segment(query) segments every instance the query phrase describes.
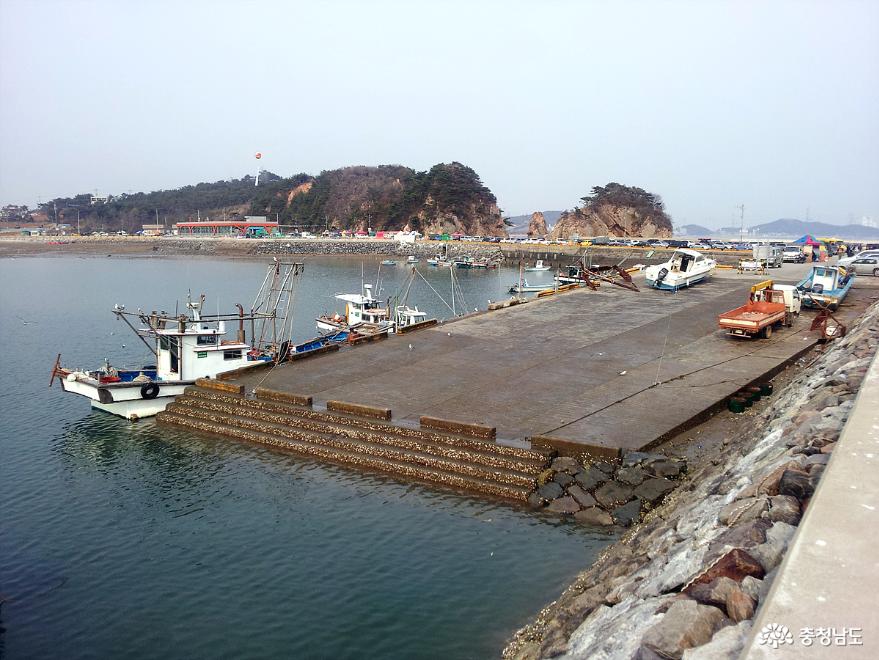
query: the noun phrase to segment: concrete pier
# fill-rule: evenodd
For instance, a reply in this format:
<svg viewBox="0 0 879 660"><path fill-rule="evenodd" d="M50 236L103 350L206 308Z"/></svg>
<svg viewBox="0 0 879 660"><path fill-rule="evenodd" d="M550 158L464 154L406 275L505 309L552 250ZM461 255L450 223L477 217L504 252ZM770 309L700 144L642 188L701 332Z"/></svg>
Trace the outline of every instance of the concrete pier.
<svg viewBox="0 0 879 660"><path fill-rule="evenodd" d="M526 440L538 436L562 452L635 450L648 447L711 411L741 387L770 374L811 347L819 337L808 329L813 312L804 312L793 328L778 330L769 341L731 339L717 330L716 315L744 303L751 285L764 278L720 270L710 281L676 293L645 289L635 293L604 284L599 292L582 290L450 322L418 332L237 378L249 393L257 386L312 397L317 406L333 400L390 410L394 423L416 427L422 415L496 428L499 440ZM867 298L855 286L839 315L851 319L860 314ZM794 283L808 267L787 265L767 276Z"/></svg>

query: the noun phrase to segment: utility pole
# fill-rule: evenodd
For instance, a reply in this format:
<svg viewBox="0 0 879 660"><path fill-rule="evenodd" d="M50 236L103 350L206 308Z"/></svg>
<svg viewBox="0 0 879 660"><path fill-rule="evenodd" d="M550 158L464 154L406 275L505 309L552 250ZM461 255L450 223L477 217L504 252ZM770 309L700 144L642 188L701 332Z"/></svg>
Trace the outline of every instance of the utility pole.
<svg viewBox="0 0 879 660"><path fill-rule="evenodd" d="M740 209L741 217L741 227L740 242L743 243L744 241L744 212L745 208L744 203L736 208Z"/></svg>

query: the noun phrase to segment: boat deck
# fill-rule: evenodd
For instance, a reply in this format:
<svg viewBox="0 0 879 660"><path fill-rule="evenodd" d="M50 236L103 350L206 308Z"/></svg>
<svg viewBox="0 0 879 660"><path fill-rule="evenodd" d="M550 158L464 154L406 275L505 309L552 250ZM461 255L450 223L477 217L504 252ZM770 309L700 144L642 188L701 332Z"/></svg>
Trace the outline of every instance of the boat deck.
<svg viewBox="0 0 879 660"><path fill-rule="evenodd" d="M740 388L783 364L815 343L818 334L808 331L812 312L805 312L793 328L779 331L770 340L736 341L717 329L717 315L743 303L757 278L728 272L715 274L710 281L675 293L644 288L639 294L605 285L597 293L585 289L443 324L414 333L291 364L237 379L250 391L259 386L313 397L316 404L334 400L392 409L395 422L414 425L422 415L497 427L498 438L521 439L540 435L602 448L644 449L681 428ZM848 319L861 314L871 290L859 291L856 284L839 315ZM788 281L798 281L802 268L791 264Z"/></svg>

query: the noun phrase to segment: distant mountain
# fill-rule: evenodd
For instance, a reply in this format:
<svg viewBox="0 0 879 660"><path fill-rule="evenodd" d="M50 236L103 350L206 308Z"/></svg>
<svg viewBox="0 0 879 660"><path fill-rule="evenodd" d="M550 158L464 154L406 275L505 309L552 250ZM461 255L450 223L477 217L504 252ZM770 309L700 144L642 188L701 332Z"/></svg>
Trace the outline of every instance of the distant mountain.
<svg viewBox="0 0 879 660"><path fill-rule="evenodd" d="M870 239L879 238L879 229L860 225L837 225L814 221L803 221L795 219L779 219L771 222L749 227L749 236L753 237L755 233L759 236L773 236L797 238L807 233L819 237L829 237L833 236L846 239Z"/></svg>
<svg viewBox="0 0 879 660"><path fill-rule="evenodd" d="M711 237L716 231L697 224L688 224L676 228L674 234L676 235L698 237Z"/></svg>
<svg viewBox="0 0 879 660"><path fill-rule="evenodd" d="M526 234L528 229L529 223L531 219L531 214L508 217L505 219L508 223L508 232L511 234ZM556 223L558 219L562 214L562 211L542 211L546 223L550 227Z"/></svg>

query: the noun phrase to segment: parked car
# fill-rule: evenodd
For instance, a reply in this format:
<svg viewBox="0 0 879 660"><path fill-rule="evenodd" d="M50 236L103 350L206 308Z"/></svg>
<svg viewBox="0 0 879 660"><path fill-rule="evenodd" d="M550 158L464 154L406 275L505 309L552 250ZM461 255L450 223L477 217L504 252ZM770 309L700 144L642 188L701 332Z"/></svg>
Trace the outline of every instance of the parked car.
<svg viewBox="0 0 879 660"><path fill-rule="evenodd" d="M851 257L843 257L838 260L838 265L846 267L858 260L862 259L879 257L879 250L866 250L868 251L863 251Z"/></svg>
<svg viewBox="0 0 879 660"><path fill-rule="evenodd" d="M879 255L878 255L857 258L847 266L848 269L859 275L871 275L875 277L879 277Z"/></svg>
<svg viewBox="0 0 879 660"><path fill-rule="evenodd" d="M795 246L786 246L783 251L782 257L784 262L804 263L806 259L806 256L802 249L798 246L794 245Z"/></svg>

